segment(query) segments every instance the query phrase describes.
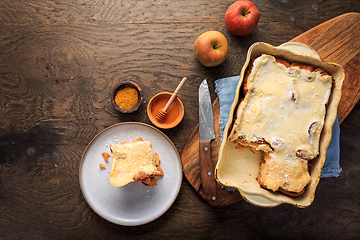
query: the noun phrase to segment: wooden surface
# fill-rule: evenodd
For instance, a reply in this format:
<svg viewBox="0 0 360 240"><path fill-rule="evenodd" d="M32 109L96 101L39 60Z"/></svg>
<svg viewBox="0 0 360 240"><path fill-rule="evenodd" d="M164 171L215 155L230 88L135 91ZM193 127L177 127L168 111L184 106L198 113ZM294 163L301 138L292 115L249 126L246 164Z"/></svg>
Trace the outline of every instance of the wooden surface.
<svg viewBox="0 0 360 240"><path fill-rule="evenodd" d="M263 41L276 46L288 41L316 26L342 14L350 12L360 12L360 3L356 1L331 0L327 1L293 0L254 0L261 13L259 24L253 33L244 37L233 36L225 27L224 14L233 1L177 0L138 1L92 0L1 0L0 5L0 224L1 239L255 239L360 239L360 171L359 160L360 108L358 103L342 123L340 145L342 174L337 178L322 179L318 186L314 203L307 209L299 209L287 204L268 209L256 207L242 200L225 207L213 208L200 198L185 178L176 201L165 214L153 222L137 227L125 227L108 222L95 213L87 204L81 192L79 181L79 169L81 157L87 145L98 132L118 122L134 121L151 124L146 114L146 105L150 98L160 91L172 92L183 77L189 78L177 96L184 102L185 114L183 121L173 129L163 131L174 143L180 154L198 121L198 87L203 79L207 78L213 100L217 99L213 82L220 78L238 75L245 59L247 48L256 41ZM221 65L214 68L203 67L194 56L193 43L200 34L209 30L217 30L224 33L230 45L228 59ZM124 80L135 81L144 91L144 101L138 112L130 115L120 115L111 107L110 94L113 86ZM348 67L355 68L359 65L351 62Z"/></svg>
<svg viewBox="0 0 360 240"><path fill-rule="evenodd" d="M188 182L198 194L204 200L211 205L218 206L218 207L225 206L235 203L242 200L242 198L238 191L234 191L235 189L226 188L218 183L217 182L216 187L217 203L215 204L208 198L204 191L202 184L201 171L201 165L199 157L200 154L198 145L199 141L199 125L197 125L190 135L181 153L181 160L182 162L184 175ZM220 113L219 98L216 98L213 104L214 123L215 129L215 139L210 143L210 147L211 151L210 153L212 165L215 167L217 162L221 142L220 125L218 120Z"/></svg>
<svg viewBox="0 0 360 240"><path fill-rule="evenodd" d="M349 13L338 16L315 27L289 41L306 43L319 53L320 57L325 61L330 62L334 62L342 65L346 73L346 78L344 82L342 95L338 110L338 117L340 125L360 99L360 70L359 66L360 60L360 24L360 13ZM183 165L183 171L185 176L188 181L203 199L207 200L202 187L202 182L200 176L199 150L198 146L199 136L198 125L191 134L181 154L181 158ZM241 200L237 192L228 193L227 189L218 184L218 206L225 206ZM218 157L218 153L220 146L220 127L218 123L216 130L218 140L211 143L212 155L212 164L216 165ZM217 98L213 104L213 111L217 113L215 120L217 123L220 109Z"/></svg>
<svg viewBox="0 0 360 240"><path fill-rule="evenodd" d="M360 13L349 13L337 17L315 27L293 39L290 41L301 42L307 44L317 51L323 60L329 62L334 62L340 64L344 68L346 75L345 82L344 80L342 95L338 110L338 115L339 123L341 124L351 111L360 98L360 27Z"/></svg>

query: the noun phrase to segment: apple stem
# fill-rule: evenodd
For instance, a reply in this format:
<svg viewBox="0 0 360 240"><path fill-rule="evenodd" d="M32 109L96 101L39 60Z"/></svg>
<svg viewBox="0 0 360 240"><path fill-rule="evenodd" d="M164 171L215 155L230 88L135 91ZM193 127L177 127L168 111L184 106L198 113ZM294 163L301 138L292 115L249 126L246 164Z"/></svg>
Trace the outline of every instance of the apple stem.
<svg viewBox="0 0 360 240"><path fill-rule="evenodd" d="M217 49L221 47L221 44L219 45L214 44L213 47L213 49Z"/></svg>
<svg viewBox="0 0 360 240"><path fill-rule="evenodd" d="M246 9L245 11L241 10L241 15L245 17L247 15L251 13L252 12L248 10L250 9Z"/></svg>

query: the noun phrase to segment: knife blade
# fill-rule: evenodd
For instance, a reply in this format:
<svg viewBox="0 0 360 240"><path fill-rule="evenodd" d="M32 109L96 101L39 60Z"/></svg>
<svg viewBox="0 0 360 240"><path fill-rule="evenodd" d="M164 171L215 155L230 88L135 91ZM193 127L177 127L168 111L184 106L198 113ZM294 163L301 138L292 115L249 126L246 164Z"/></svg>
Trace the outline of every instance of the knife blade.
<svg viewBox="0 0 360 240"><path fill-rule="evenodd" d="M199 145L199 152L201 180L204 193L207 201L210 205L214 206L218 205L217 190L217 184L213 174L214 170L214 166L211 159L211 155L210 146L211 140L215 139L215 135L214 120L212 106L211 98L206 78L202 82L199 88L199 134L200 138Z"/></svg>

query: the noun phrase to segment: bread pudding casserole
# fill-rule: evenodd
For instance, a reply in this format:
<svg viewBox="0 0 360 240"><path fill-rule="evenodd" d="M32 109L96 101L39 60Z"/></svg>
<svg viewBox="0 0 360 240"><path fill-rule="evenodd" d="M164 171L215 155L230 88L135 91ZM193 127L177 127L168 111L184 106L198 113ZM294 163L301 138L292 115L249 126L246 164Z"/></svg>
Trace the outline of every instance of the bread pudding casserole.
<svg viewBox="0 0 360 240"><path fill-rule="evenodd" d="M229 130L228 140L249 148L254 152L260 152L262 155L259 172L257 179L261 187L275 192L279 191L289 196L299 196L304 192L306 186L311 182L310 170L312 166L312 160L319 155L319 145L321 133L323 129L326 113L326 107L330 98L334 80L327 72L320 68L315 68L310 65L297 62L290 62L282 58L266 54L263 54L249 63L248 68L245 74L242 86L243 97L239 103L234 114L233 123Z"/></svg>

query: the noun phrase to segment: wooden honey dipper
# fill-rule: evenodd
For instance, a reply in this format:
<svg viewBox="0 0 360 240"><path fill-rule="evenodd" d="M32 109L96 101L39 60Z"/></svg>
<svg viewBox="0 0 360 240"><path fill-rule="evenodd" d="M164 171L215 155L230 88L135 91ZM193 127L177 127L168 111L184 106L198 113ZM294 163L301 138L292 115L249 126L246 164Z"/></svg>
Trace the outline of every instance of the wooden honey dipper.
<svg viewBox="0 0 360 240"><path fill-rule="evenodd" d="M158 112L156 116L156 119L160 122L164 121L166 119L167 115L167 111L171 104L175 98L180 89L187 79L188 78L184 77L179 84L163 109L162 107Z"/></svg>

